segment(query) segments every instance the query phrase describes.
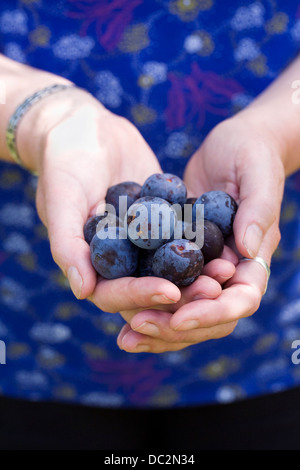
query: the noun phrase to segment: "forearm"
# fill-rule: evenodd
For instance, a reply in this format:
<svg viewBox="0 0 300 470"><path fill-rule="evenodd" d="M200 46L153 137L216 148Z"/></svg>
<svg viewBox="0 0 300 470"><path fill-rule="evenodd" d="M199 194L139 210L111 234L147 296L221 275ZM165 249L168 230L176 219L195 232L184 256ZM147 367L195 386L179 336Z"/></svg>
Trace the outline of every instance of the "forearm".
<svg viewBox="0 0 300 470"><path fill-rule="evenodd" d="M62 77L21 64L11 60L0 54L0 80L3 82L5 91L5 103L0 105L1 112L0 129L0 159L12 162L13 161L6 143L5 135L8 123L10 118L18 106L28 97L37 91L45 87L55 84L70 84L70 82ZM36 163L33 156L38 154L32 150L33 142L37 147L39 144L39 137L43 124L38 118L39 102L28 111L25 119L21 119L20 125L18 129L18 148L22 149L21 156L25 166L29 168L36 168ZM51 97L48 98L50 103Z"/></svg>
<svg viewBox="0 0 300 470"><path fill-rule="evenodd" d="M300 169L300 100L293 99L296 90L291 87L295 81L300 79L300 55L267 89L253 101L251 105L244 110L241 114L251 122L255 122L262 130L268 132L277 147L278 147L285 170L287 176Z"/></svg>

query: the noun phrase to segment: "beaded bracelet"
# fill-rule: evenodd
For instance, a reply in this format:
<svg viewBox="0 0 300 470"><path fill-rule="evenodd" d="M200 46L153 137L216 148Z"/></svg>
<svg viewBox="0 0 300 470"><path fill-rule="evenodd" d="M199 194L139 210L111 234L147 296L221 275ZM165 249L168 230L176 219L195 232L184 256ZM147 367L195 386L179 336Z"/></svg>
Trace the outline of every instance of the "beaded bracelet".
<svg viewBox="0 0 300 470"><path fill-rule="evenodd" d="M17 164L25 168L17 150L16 141L16 132L21 119L24 115L34 104L38 102L45 97L50 95L56 92L75 86L75 85L54 84L36 92L32 95L25 99L25 101L20 105L19 105L14 113L11 117L6 131L6 140L8 148L13 159ZM36 174L35 172L32 173Z"/></svg>

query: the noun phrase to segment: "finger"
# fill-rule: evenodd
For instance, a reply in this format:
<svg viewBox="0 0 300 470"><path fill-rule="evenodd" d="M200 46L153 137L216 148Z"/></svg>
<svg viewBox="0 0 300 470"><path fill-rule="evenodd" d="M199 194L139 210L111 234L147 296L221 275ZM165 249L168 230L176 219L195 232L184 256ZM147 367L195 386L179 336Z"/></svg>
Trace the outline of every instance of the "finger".
<svg viewBox="0 0 300 470"><path fill-rule="evenodd" d="M122 349L121 345L123 338L131 329L130 325L127 322L122 328L119 333L118 337L117 338L117 345L118 345L120 349Z"/></svg>
<svg viewBox="0 0 300 470"><path fill-rule="evenodd" d="M202 273L217 281L221 285L228 281L234 274L236 270L235 266L232 262L225 259L215 259L205 265Z"/></svg>
<svg viewBox="0 0 300 470"><path fill-rule="evenodd" d="M44 181L44 216L48 231L51 252L54 260L68 278L72 290L75 296L79 299L85 298L92 293L96 285L97 276L90 259L90 248L84 239L83 230L84 225L89 213L89 203L80 185L76 180L65 172L57 171L53 171L47 177L47 181Z"/></svg>
<svg viewBox="0 0 300 470"><path fill-rule="evenodd" d="M222 259L229 261L236 266L238 266L237 265L239 261L239 257L232 247L228 244L229 239L226 240L226 245L225 245L222 253L221 258Z"/></svg>
<svg viewBox="0 0 300 470"><path fill-rule="evenodd" d="M143 335L132 330L129 325L125 325L122 329L118 336L117 340L117 344L120 349L125 351L129 353L141 353L143 352L160 353L168 351L176 351L187 347L190 345L187 343L169 343Z"/></svg>
<svg viewBox="0 0 300 470"><path fill-rule="evenodd" d="M219 283L209 277L201 275L194 283L187 287L181 289L181 296L178 302L171 302L167 303L167 299L163 299L165 303L149 305L139 305L138 308L123 310L118 310L121 315L126 322L130 323L134 317L142 311L154 309L166 312L173 313L179 308L189 302L203 298L209 298L211 299L216 298L222 293L222 289ZM149 280L151 278L145 278ZM158 297L157 300L161 300ZM99 296L100 300L101 296Z"/></svg>
<svg viewBox="0 0 300 470"><path fill-rule="evenodd" d="M234 231L237 248L243 256L252 257L256 257L261 245L266 234L275 221L279 219L281 202L283 194L284 182L284 174L280 166L276 157L262 147L262 152L259 171L257 169L257 159L252 162L247 159L240 159L238 173L240 176L238 183L240 188L240 202L234 223ZM244 166L246 161L247 166Z"/></svg>
<svg viewBox="0 0 300 470"><path fill-rule="evenodd" d="M218 298L214 300L203 299L184 306L173 315L170 321L170 327L177 331L187 331L191 329L212 327L218 325L232 322L251 315L258 310L265 288L267 280L267 274L264 268L257 262L252 260L248 262L241 262L238 266L235 274L229 282L229 286L222 293Z"/></svg>
<svg viewBox="0 0 300 470"><path fill-rule="evenodd" d="M189 343L189 344L201 342L211 338L213 333L217 327L196 329L188 331L174 331L170 326L170 322L172 315L164 311L148 310L139 313L132 318L130 325L132 330L141 334L159 339L166 342ZM228 324L228 332L230 328Z"/></svg>
<svg viewBox="0 0 300 470"><path fill-rule="evenodd" d="M161 339L148 336L132 330L129 325L124 326L119 335L117 341L119 348L130 353L139 353L143 352L160 353L171 351L177 351L188 347L189 346L213 339L219 339L232 333L237 323L235 322L229 325L223 325L211 328L207 328L201 329L192 333L190 331L191 342L188 341L187 336L185 341L176 341L168 342Z"/></svg>
<svg viewBox="0 0 300 470"><path fill-rule="evenodd" d="M263 242L260 247L260 249L258 253L258 256L263 258L267 263L270 267L271 263L271 260L274 252L278 246L281 236L278 225L278 224L277 220L269 229L264 238Z"/></svg>
<svg viewBox="0 0 300 470"><path fill-rule="evenodd" d="M157 306L158 305L172 304L176 303L180 300L181 294L179 288L167 280L154 277L145 277L139 278L129 277L119 278L120 279L110 280L101 279L98 283L94 291L89 297L92 302L102 310L108 312L113 313Z"/></svg>
<svg viewBox="0 0 300 470"><path fill-rule="evenodd" d="M173 309L178 309L183 305L194 300L204 298L208 298L212 299L216 298L220 295L222 290L220 285L217 281L206 275L201 274L192 284L186 287L181 288L181 299L177 304L173 306Z"/></svg>

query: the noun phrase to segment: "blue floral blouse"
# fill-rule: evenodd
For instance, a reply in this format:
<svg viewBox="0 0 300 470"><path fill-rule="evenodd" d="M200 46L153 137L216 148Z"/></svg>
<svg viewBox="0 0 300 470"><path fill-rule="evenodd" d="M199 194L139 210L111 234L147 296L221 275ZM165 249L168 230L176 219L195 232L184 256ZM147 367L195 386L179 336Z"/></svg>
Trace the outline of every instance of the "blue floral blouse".
<svg viewBox="0 0 300 470"><path fill-rule="evenodd" d="M274 256L269 287L258 312L252 317L242 320L232 335L226 338L193 346L181 351L158 354L129 354L118 349L115 339L124 322L120 316L102 312L88 302L75 300L65 279L51 257L46 230L40 222L35 209L36 178L14 165L0 163L0 339L6 344L6 364L0 365L0 391L2 395L37 400L48 400L106 407L175 407L216 402L223 403L297 386L300 381L300 366L292 362L292 343L300 338L300 209L300 177L298 173L287 180L281 220L282 241ZM300 6L293 0L231 0L227 1L207 0L57 0L0 0L0 51L10 58L66 77L89 91L113 112L125 116L135 124L157 155L164 170L181 176L189 158L216 124L242 109L273 81L297 54L300 46Z"/></svg>

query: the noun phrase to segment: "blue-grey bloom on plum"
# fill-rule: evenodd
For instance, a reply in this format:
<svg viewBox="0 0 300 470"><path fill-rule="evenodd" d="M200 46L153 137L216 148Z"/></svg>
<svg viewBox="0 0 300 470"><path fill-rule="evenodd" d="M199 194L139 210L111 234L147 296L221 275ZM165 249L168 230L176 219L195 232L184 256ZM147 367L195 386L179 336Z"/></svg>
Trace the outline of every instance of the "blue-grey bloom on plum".
<svg viewBox="0 0 300 470"><path fill-rule="evenodd" d="M176 213L168 202L158 197L149 197L151 196L138 199L133 205L129 207L127 215L128 237L131 241L134 244L140 248L150 250L157 249L169 240L170 240L173 235L177 219Z"/></svg>
<svg viewBox="0 0 300 470"><path fill-rule="evenodd" d="M204 218L214 223L219 227L223 234L224 239L233 233L233 224L238 207L237 203L230 195L223 191L214 190L216 191L210 191L203 194L196 201L193 206L193 221L195 218L197 204L201 204L204 205Z"/></svg>
<svg viewBox="0 0 300 470"><path fill-rule="evenodd" d="M204 263L203 255L199 247L195 243L185 239L175 240L167 243L157 250L153 258L152 267L155 276L164 278L169 280L176 285L180 287L188 286L198 278L202 271Z"/></svg>
<svg viewBox="0 0 300 470"><path fill-rule="evenodd" d="M141 192L141 197L150 196L155 197L159 197L167 201L172 204L178 204L182 205L185 203L187 195L187 190L185 185L181 178L175 175L168 173L159 173L152 175L147 179L142 187Z"/></svg>
<svg viewBox="0 0 300 470"><path fill-rule="evenodd" d="M121 183L111 186L108 190L106 196L106 203L112 205L115 209L117 217L118 216L124 217L127 210L140 196L141 189L141 185L134 182L129 181ZM126 197L127 199L126 209L125 213L120 215L120 197Z"/></svg>
<svg viewBox="0 0 300 470"><path fill-rule="evenodd" d="M98 274L107 279L115 279L133 275L137 269L138 263L138 248L130 242L127 237L124 228L120 227L109 227L105 232L102 228L93 238L90 245L91 257L92 264Z"/></svg>

